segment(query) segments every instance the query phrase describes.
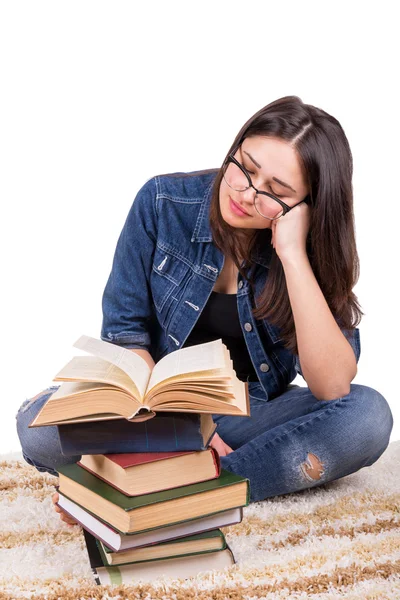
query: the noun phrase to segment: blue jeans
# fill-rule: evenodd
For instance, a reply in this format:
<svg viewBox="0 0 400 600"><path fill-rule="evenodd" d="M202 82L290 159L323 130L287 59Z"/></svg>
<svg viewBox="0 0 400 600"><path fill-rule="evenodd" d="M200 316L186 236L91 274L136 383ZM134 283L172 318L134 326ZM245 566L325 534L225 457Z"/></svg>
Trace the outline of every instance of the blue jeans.
<svg viewBox="0 0 400 600"><path fill-rule="evenodd" d="M308 388L290 384L284 393L270 400L266 400L261 385L257 382L248 382L251 411L251 417L213 415L219 435L234 451L221 459L221 467L248 478L250 482L250 502L318 486L345 476L371 465L381 456L388 445L393 425L393 417L386 399L377 391L367 386L352 384L349 395L337 399L326 401L317 400ZM33 399L24 401L16 416L17 428L24 459L39 470L57 475L56 465L78 462L80 456L63 456L61 450L56 426L32 428L28 426L45 402L58 386L52 386Z"/></svg>

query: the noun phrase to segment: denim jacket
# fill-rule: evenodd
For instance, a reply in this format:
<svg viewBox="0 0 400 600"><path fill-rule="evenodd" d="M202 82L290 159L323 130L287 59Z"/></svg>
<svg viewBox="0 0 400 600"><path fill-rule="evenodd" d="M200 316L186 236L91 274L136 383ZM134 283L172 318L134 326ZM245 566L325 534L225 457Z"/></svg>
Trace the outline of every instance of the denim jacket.
<svg viewBox="0 0 400 600"><path fill-rule="evenodd" d="M129 212L117 243L111 271L102 298L103 320L100 339L128 348L148 349L156 363L165 355L182 347L206 304L224 264L225 256L213 243L209 220L209 211L213 185L218 169L185 173L174 173L152 177L139 190ZM260 382L248 382L250 393L268 401L281 394L298 373L302 374L298 356L283 347L279 329L265 319L255 320L251 312L254 302L249 283L238 273L237 305L239 318L250 357ZM255 257L254 266L255 298L261 292L268 276L271 246ZM342 331L352 346L358 363L360 352L359 329Z"/></svg>

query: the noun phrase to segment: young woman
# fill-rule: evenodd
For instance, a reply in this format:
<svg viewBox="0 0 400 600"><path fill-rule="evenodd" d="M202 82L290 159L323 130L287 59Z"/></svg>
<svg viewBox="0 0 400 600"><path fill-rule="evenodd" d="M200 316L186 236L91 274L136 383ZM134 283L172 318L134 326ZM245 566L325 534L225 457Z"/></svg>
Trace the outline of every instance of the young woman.
<svg viewBox="0 0 400 600"><path fill-rule="evenodd" d="M136 196L118 240L112 268L103 296L102 339L123 346L142 356L151 367L166 354L180 348L221 338L228 347L238 378L249 383L251 417L212 416L219 426L211 444L220 454L222 467L249 478L252 502L325 484L373 464L388 446L393 420L388 403L379 392L367 386L352 384L360 355L359 324L362 313L352 290L358 278L359 264L355 240L352 188L352 154L340 122L321 109L303 103L297 96L288 96L266 105L245 123L237 135L220 169L159 175L146 182ZM17 425L25 460L38 469L56 474L55 466L80 459L61 455L56 427L26 428L57 385L24 402L17 415ZM306 388L291 384L298 372L305 380Z"/></svg>

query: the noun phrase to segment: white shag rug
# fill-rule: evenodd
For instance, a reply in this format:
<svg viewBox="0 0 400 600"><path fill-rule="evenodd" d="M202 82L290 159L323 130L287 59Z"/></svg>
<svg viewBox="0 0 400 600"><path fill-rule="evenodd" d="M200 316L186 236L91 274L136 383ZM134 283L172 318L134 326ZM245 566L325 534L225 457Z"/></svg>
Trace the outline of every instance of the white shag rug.
<svg viewBox="0 0 400 600"><path fill-rule="evenodd" d="M23 461L20 454L0 455L0 600L33 598L37 600L135 599L180 600L231 599L278 600L295 599L329 600L343 598L347 600L400 600L400 441L391 443L376 463L342 479L311 489L254 503L245 508L243 523L222 529L238 563L221 571L205 572L186 580L172 579L117 586L98 586L94 583L85 548L82 530L79 526L69 527L62 522L54 510L51 497L58 479L48 474L42 474Z"/></svg>

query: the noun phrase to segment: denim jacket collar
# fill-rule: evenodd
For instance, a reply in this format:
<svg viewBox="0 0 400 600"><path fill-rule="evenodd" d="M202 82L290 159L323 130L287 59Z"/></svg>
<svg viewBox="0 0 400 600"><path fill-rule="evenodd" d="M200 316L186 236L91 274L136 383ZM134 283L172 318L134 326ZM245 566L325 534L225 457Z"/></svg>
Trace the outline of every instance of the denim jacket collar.
<svg viewBox="0 0 400 600"><path fill-rule="evenodd" d="M212 233L209 220L209 215L214 181L213 179L206 189L203 199L191 238L191 242L213 242ZM254 254L253 258L254 262L267 268L269 268L272 254L272 246L268 243L265 248Z"/></svg>

